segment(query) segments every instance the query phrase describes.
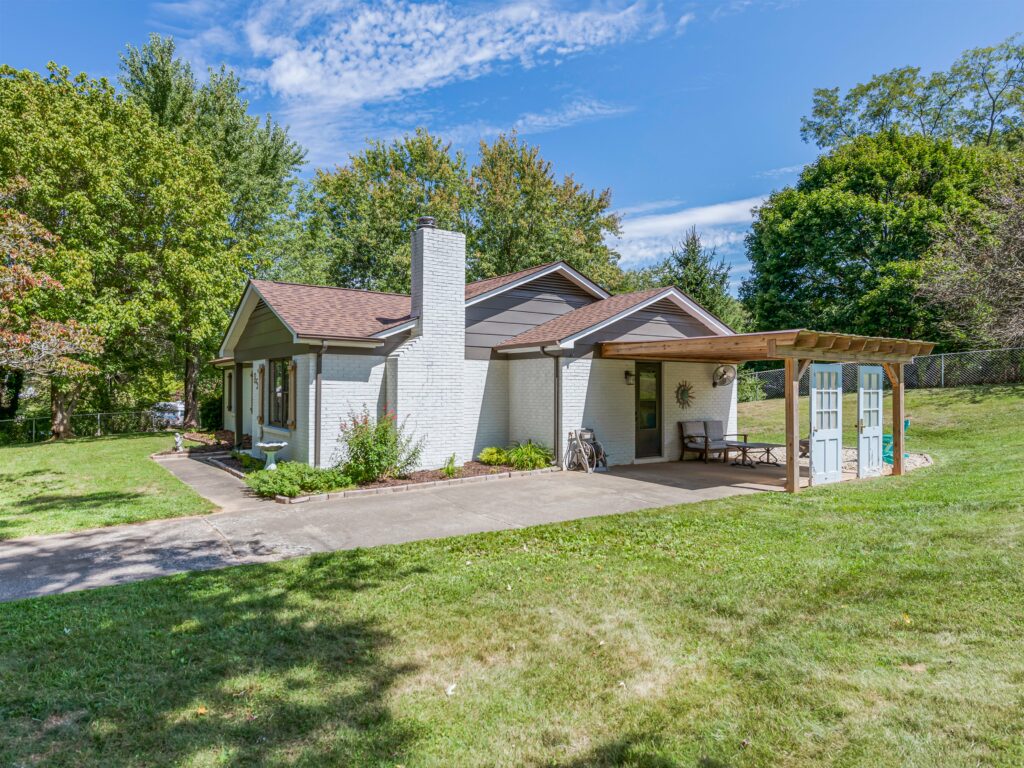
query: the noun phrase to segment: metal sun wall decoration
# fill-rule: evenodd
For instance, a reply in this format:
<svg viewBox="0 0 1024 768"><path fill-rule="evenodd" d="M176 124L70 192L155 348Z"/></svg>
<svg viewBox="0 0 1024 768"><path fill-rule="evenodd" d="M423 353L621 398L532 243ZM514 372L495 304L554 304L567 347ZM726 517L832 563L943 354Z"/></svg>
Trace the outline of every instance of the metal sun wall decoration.
<svg viewBox="0 0 1024 768"><path fill-rule="evenodd" d="M676 401L680 408L685 409L692 405L693 397L693 389L691 384L686 381L682 381L676 386L675 395Z"/></svg>

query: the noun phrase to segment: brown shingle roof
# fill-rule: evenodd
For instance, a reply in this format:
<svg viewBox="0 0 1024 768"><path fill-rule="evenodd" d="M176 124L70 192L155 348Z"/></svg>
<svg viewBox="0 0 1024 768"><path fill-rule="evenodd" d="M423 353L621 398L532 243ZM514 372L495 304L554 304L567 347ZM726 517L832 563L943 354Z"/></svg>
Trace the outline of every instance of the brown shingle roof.
<svg viewBox="0 0 1024 768"><path fill-rule="evenodd" d="M539 265L505 275L480 280L467 284L465 296L467 300L483 294L524 277L547 268L560 262L555 261Z"/></svg>
<svg viewBox="0 0 1024 768"><path fill-rule="evenodd" d="M410 296L342 288L284 283L253 279L252 284L275 313L300 337L336 339L355 339L366 338L412 319Z"/></svg>
<svg viewBox="0 0 1024 768"><path fill-rule="evenodd" d="M521 347L529 347L556 344L569 337L608 319L670 289L662 287L633 293L616 295L591 303L550 320L505 341L494 348L500 350Z"/></svg>

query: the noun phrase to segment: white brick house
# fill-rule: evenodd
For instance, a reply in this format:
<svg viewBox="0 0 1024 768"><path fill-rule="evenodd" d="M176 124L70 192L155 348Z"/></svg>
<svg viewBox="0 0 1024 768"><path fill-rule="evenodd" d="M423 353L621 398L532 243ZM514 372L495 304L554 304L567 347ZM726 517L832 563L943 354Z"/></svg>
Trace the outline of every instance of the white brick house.
<svg viewBox="0 0 1024 768"><path fill-rule="evenodd" d="M439 229L422 219L412 237L412 296L264 281L249 281L214 364L224 370L224 426L255 443L281 439L289 444L280 457L330 467L344 458L339 425L351 414L366 408L374 418L391 412L424 442L421 466L439 468L453 455L459 464L474 458L483 447L533 440L560 452L570 430L592 427L607 450L611 465L680 458L678 420L719 419L730 433L736 429L736 385L711 386L715 364L601 359L601 343L732 335L731 329L673 287L613 296L561 261L540 265L521 272L466 284L464 236ZM675 393L681 382L689 383L693 402L685 411L678 406Z"/></svg>

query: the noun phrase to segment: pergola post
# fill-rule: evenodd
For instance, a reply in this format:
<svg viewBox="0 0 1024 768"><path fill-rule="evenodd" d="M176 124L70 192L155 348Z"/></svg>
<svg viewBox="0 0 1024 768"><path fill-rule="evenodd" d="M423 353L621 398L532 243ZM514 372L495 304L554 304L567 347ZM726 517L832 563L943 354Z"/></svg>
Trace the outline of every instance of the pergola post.
<svg viewBox="0 0 1024 768"><path fill-rule="evenodd" d="M905 415L904 384L904 363L891 363L884 366L892 386L893 432L893 475L904 475Z"/></svg>
<svg viewBox="0 0 1024 768"><path fill-rule="evenodd" d="M786 491L793 493L798 493L800 489L800 478L798 458L799 450L799 381L800 369L799 360L794 358L785 358L785 416L786 438Z"/></svg>

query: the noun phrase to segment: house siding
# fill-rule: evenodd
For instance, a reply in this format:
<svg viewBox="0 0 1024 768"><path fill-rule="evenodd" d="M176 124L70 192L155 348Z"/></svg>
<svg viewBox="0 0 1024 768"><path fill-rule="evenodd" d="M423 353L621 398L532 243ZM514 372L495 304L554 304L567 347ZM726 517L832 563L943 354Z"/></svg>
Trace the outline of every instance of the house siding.
<svg viewBox="0 0 1024 768"><path fill-rule="evenodd" d="M324 354L322 362L321 450L320 455L320 466L325 467L335 466L344 460L344 445L342 440L341 425L350 415L361 412L365 406L371 417L377 419L383 415L385 406L385 367L387 358L382 356L335 354ZM306 387L309 419L308 455L311 461L315 452L315 355L310 355L312 375Z"/></svg>
<svg viewBox="0 0 1024 768"><path fill-rule="evenodd" d="M573 349L573 357L594 356L597 343L607 341L648 341L660 339L672 339L716 335L714 331L669 300L663 300L635 313L580 339Z"/></svg>
<svg viewBox="0 0 1024 768"><path fill-rule="evenodd" d="M493 356L492 347L538 325L596 300L593 296L561 275L548 275L465 308L466 357L472 359L487 359Z"/></svg>

